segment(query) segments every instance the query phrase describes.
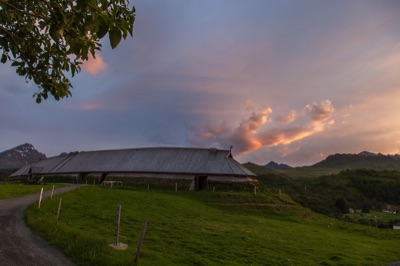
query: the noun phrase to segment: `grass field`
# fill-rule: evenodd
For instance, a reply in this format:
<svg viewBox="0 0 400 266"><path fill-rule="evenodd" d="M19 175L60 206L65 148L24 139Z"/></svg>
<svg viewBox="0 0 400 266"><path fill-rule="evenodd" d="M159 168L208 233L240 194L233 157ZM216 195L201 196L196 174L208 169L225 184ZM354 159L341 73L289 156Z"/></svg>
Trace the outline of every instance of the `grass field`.
<svg viewBox="0 0 400 266"><path fill-rule="evenodd" d="M286 195L238 193L228 192L178 192L162 190L113 189L101 187L87 186L63 195L62 209L58 225L55 220L59 196L43 201L41 210L32 205L27 210L27 222L34 231L62 250L80 265L132 265L143 221L147 219L149 223L140 259L140 265L383 265L400 259L398 248L400 232L347 223L318 215L297 205ZM115 242L116 220L116 204L122 204L120 237L120 241L130 246L127 251L116 251L108 246Z"/></svg>
<svg viewBox="0 0 400 266"><path fill-rule="evenodd" d="M17 197L31 194L40 193L42 186L44 189L44 191L53 189L53 185L55 185L55 188L59 188L63 186L63 185L56 184L38 185L15 184L6 184L8 183L1 184L0 182L0 200L3 199L13 197Z"/></svg>

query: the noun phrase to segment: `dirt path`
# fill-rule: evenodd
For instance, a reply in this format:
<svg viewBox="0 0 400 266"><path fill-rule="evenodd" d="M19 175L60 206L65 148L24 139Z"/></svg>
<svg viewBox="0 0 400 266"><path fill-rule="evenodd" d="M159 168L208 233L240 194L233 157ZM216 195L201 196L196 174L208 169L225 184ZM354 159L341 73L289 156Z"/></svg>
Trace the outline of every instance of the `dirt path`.
<svg viewBox="0 0 400 266"><path fill-rule="evenodd" d="M33 202L38 200L39 193L22 197L0 200L0 265L8 266L35 265L39 266L46 265L75 265L62 253L51 246L45 241L32 233L25 223L24 214L27 206ZM77 188L77 186L68 186L54 191L54 194L62 193ZM50 197L51 191L43 192L43 197Z"/></svg>

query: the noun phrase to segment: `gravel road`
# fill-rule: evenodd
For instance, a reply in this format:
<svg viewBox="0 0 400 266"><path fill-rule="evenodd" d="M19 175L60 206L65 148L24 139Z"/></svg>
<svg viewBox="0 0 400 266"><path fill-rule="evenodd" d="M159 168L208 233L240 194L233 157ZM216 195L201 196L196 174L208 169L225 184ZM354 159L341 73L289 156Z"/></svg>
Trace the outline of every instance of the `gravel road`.
<svg viewBox="0 0 400 266"><path fill-rule="evenodd" d="M46 265L55 265L59 266L66 265L75 265L62 253L50 245L45 241L32 233L25 223L24 216L25 211L28 205L35 201L37 201L39 197L39 193L22 197L0 200L0 266L16 266L35 265L39 266ZM79 187L75 185L54 190L54 194L62 193ZM51 191L43 192L43 197L50 197Z"/></svg>

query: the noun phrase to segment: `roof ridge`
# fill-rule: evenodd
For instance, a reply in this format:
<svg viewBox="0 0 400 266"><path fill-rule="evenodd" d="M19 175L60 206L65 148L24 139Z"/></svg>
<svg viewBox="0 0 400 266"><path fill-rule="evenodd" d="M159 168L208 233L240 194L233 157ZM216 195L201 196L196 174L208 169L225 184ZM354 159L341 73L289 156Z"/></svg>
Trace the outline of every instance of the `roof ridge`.
<svg viewBox="0 0 400 266"><path fill-rule="evenodd" d="M143 150L162 149L174 149L179 150L177 149L186 150L206 150L210 151L213 150L218 151L229 152L229 150L227 149L220 149L212 147L207 148L201 147L183 147L163 146L158 146L156 147L143 147L133 148L113 149L96 150L84 151L80 151L79 153L99 152L116 151L124 151L139 150Z"/></svg>

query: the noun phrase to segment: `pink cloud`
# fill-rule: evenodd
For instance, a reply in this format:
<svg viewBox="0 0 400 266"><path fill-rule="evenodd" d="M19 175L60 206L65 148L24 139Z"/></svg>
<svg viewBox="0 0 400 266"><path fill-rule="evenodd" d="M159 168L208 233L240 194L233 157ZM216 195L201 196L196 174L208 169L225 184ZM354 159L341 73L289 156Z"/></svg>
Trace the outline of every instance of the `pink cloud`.
<svg viewBox="0 0 400 266"><path fill-rule="evenodd" d="M80 109L87 111L96 110L102 109L103 107L102 105L94 103L86 103L82 105L81 104Z"/></svg>
<svg viewBox="0 0 400 266"><path fill-rule="evenodd" d="M275 119L276 122L280 124L285 125L292 123L294 121L295 121L298 116L297 112L295 110L291 110L288 115L284 116L277 116Z"/></svg>
<svg viewBox="0 0 400 266"><path fill-rule="evenodd" d="M331 118L335 110L330 100L326 100L318 104L314 103L308 105L304 108L302 120L298 119L297 112L292 110L286 119L280 119L272 121L269 118L272 112L271 108L264 107L258 112L252 112L248 118L241 120L237 127L230 129L225 122L216 127L208 124L203 130L193 128L189 129L189 142L201 145L217 144L222 147L228 147L233 144L236 154L241 155L254 151L263 147L272 147L280 145L286 145L310 136L319 132L323 131L334 123ZM296 125L287 126L288 124L297 121Z"/></svg>
<svg viewBox="0 0 400 266"><path fill-rule="evenodd" d="M199 137L205 139L209 139L214 138L226 133L229 129L228 129L226 121L224 121L218 125L207 124L204 130L197 135Z"/></svg>
<svg viewBox="0 0 400 266"><path fill-rule="evenodd" d="M305 107L305 111L309 113L310 114L313 121L322 121L330 117L332 114L334 110L333 105L332 107L332 102L328 100L325 100L319 104L315 103L309 104Z"/></svg>
<svg viewBox="0 0 400 266"><path fill-rule="evenodd" d="M83 62L82 69L87 72L93 75L96 75L103 71L107 66L107 64L105 64L102 58L98 52L96 55L96 57L94 57L91 55L90 54L88 60Z"/></svg>

